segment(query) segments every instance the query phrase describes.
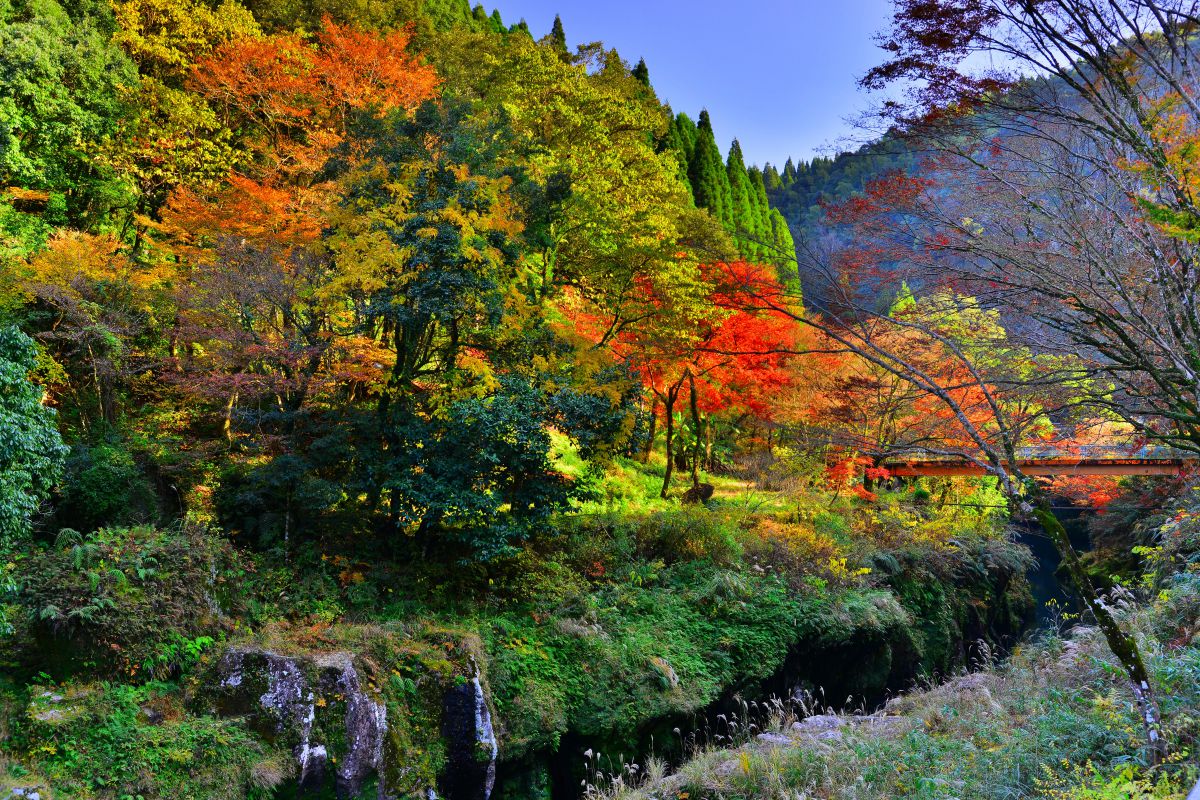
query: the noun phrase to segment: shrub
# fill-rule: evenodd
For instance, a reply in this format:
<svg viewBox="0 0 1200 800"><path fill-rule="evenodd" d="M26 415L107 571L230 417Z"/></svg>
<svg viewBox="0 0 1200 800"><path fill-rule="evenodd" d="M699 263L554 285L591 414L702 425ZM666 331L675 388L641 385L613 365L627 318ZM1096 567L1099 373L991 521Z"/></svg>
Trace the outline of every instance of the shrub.
<svg viewBox="0 0 1200 800"><path fill-rule="evenodd" d="M541 554L531 547L525 547L512 558L500 560L494 564L491 573L496 588L500 589L499 594L510 602L522 603L533 602L545 607L557 606L569 598L587 592L588 586L586 577L568 564L563 559ZM592 569L595 573L596 563L593 559Z"/></svg>
<svg viewBox="0 0 1200 800"><path fill-rule="evenodd" d="M104 526L118 526L150 522L156 515L156 499L153 489L131 454L120 442L113 441L90 445L76 445L67 461L63 493L57 509L57 521L61 526L88 531Z"/></svg>
<svg viewBox="0 0 1200 800"><path fill-rule="evenodd" d="M813 521L817 531L838 538L843 538L849 536L851 532L851 527L849 522L842 515L831 512L822 512L817 515Z"/></svg>
<svg viewBox="0 0 1200 800"><path fill-rule="evenodd" d="M55 546L34 551L22 560L18 601L25 611L29 633L37 643L39 658L46 668L60 673L83 670L97 674L147 677L168 674L185 666L201 638L220 635L223 607L236 604L237 559L229 546L201 526L189 525L167 531L148 527L102 530L87 536L64 529Z"/></svg>
<svg viewBox="0 0 1200 800"><path fill-rule="evenodd" d="M1190 786L1181 775L1161 772L1155 775L1135 764L1125 764L1112 768L1100 768L1090 760L1083 765L1072 768L1064 776L1050 773L1050 777L1038 782L1039 794L1051 800L1178 800L1185 796Z"/></svg>
<svg viewBox="0 0 1200 800"><path fill-rule="evenodd" d="M41 403L42 391L27 378L37 364L37 351L34 342L14 327L0 328L0 477L0 546L27 534L32 517L60 475L65 448L55 425L55 413Z"/></svg>
<svg viewBox="0 0 1200 800"><path fill-rule="evenodd" d="M680 510L649 515L636 520L634 527L638 553L647 560L661 560L668 564L698 560L708 561L720 565L728 565L737 561L741 553L736 527L728 518L702 508L688 507Z"/></svg>
<svg viewBox="0 0 1200 800"><path fill-rule="evenodd" d="M748 538L748 555L786 575L796 588L801 587L806 579L813 576L826 580L843 577L842 574L832 575L832 566L841 560L844 568L844 551L833 538L802 524L787 524L764 518Z"/></svg>
<svg viewBox="0 0 1200 800"><path fill-rule="evenodd" d="M190 798L197 800L264 800L292 770L290 754L271 749L251 734L240 720L223 720L185 713L177 689L168 685L124 686L108 684L29 687L30 701L22 721L26 750L21 754L49 779L57 798L143 799Z"/></svg>

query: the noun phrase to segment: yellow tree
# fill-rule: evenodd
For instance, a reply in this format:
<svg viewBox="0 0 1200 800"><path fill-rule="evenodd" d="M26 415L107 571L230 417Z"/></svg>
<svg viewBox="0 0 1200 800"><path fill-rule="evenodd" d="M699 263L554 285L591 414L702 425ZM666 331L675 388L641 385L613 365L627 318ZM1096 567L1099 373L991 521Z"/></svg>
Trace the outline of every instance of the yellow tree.
<svg viewBox="0 0 1200 800"><path fill-rule="evenodd" d="M135 253L139 250L145 221L137 217L156 211L175 187L212 187L238 163L240 155L232 133L201 96L184 88L193 67L224 43L262 35L251 13L233 0L225 0L216 8L190 0L127 0L113 6L118 26L113 41L121 46L138 67L140 78L136 85L119 87L131 113L121 120L113 134L93 148L94 159L120 176L131 188L136 201L125 223L136 226Z"/></svg>

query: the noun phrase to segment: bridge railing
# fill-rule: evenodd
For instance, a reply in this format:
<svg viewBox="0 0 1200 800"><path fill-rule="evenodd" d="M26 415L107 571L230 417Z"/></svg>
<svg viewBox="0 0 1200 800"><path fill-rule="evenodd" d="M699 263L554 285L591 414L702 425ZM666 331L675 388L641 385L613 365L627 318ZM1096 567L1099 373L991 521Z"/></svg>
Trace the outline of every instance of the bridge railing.
<svg viewBox="0 0 1200 800"><path fill-rule="evenodd" d="M1158 460L1166 461L1196 458L1196 454L1162 446L1148 446L1134 447L1114 445L1082 445L1065 449L1048 446L1030 446L1017 449L1016 454L1019 461L1055 460L1060 459L1135 459L1151 461ZM894 454L886 458L885 463L962 463L970 460L968 455L915 449Z"/></svg>

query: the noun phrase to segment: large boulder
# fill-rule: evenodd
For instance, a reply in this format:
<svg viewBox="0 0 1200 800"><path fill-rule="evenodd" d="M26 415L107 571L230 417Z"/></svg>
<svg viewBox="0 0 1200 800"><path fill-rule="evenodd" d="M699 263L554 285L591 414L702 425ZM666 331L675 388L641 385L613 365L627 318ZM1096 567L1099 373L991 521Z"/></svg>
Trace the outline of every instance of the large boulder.
<svg viewBox="0 0 1200 800"><path fill-rule="evenodd" d="M290 747L296 759L298 785L302 792L318 792L332 782L339 798L356 798L368 777L380 775L384 762L384 741L387 731L387 712L382 696L365 689L352 654L344 652L299 656L237 646L226 651L217 666L218 683L212 694L219 714L250 716L253 727L265 736Z"/></svg>
<svg viewBox="0 0 1200 800"><path fill-rule="evenodd" d="M217 659L196 693L198 703L219 716L244 718L261 737L293 753L296 793L300 798L333 792L341 800L363 797L373 782L378 799L412 795L439 796L448 800L488 800L495 781L498 747L484 679L478 665L478 643L437 631L428 639L423 634L343 625L322 638L319 647L274 638L270 643L233 644Z"/></svg>
<svg viewBox="0 0 1200 800"><path fill-rule="evenodd" d="M471 680L452 688L445 696L442 729L447 748L447 768L440 783L442 791L451 800L488 800L495 783L498 748L487 699L477 673Z"/></svg>

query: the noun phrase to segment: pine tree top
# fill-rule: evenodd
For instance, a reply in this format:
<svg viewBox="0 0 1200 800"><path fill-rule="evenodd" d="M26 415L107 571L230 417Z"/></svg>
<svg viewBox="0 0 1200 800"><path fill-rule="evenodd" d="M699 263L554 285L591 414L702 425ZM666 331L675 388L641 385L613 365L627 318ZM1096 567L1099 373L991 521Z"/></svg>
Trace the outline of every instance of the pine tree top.
<svg viewBox="0 0 1200 800"><path fill-rule="evenodd" d="M728 155L728 163L731 167L736 164L741 166L743 170L745 169L744 156L738 139L734 138L731 144Z"/></svg>
<svg viewBox="0 0 1200 800"><path fill-rule="evenodd" d="M553 47L561 52L567 52L567 43L563 24L560 16L556 14L550 34L551 43Z"/></svg>
<svg viewBox="0 0 1200 800"><path fill-rule="evenodd" d="M632 76L645 86L650 87L650 82L648 68L644 58L641 58L638 63L631 72Z"/></svg>

